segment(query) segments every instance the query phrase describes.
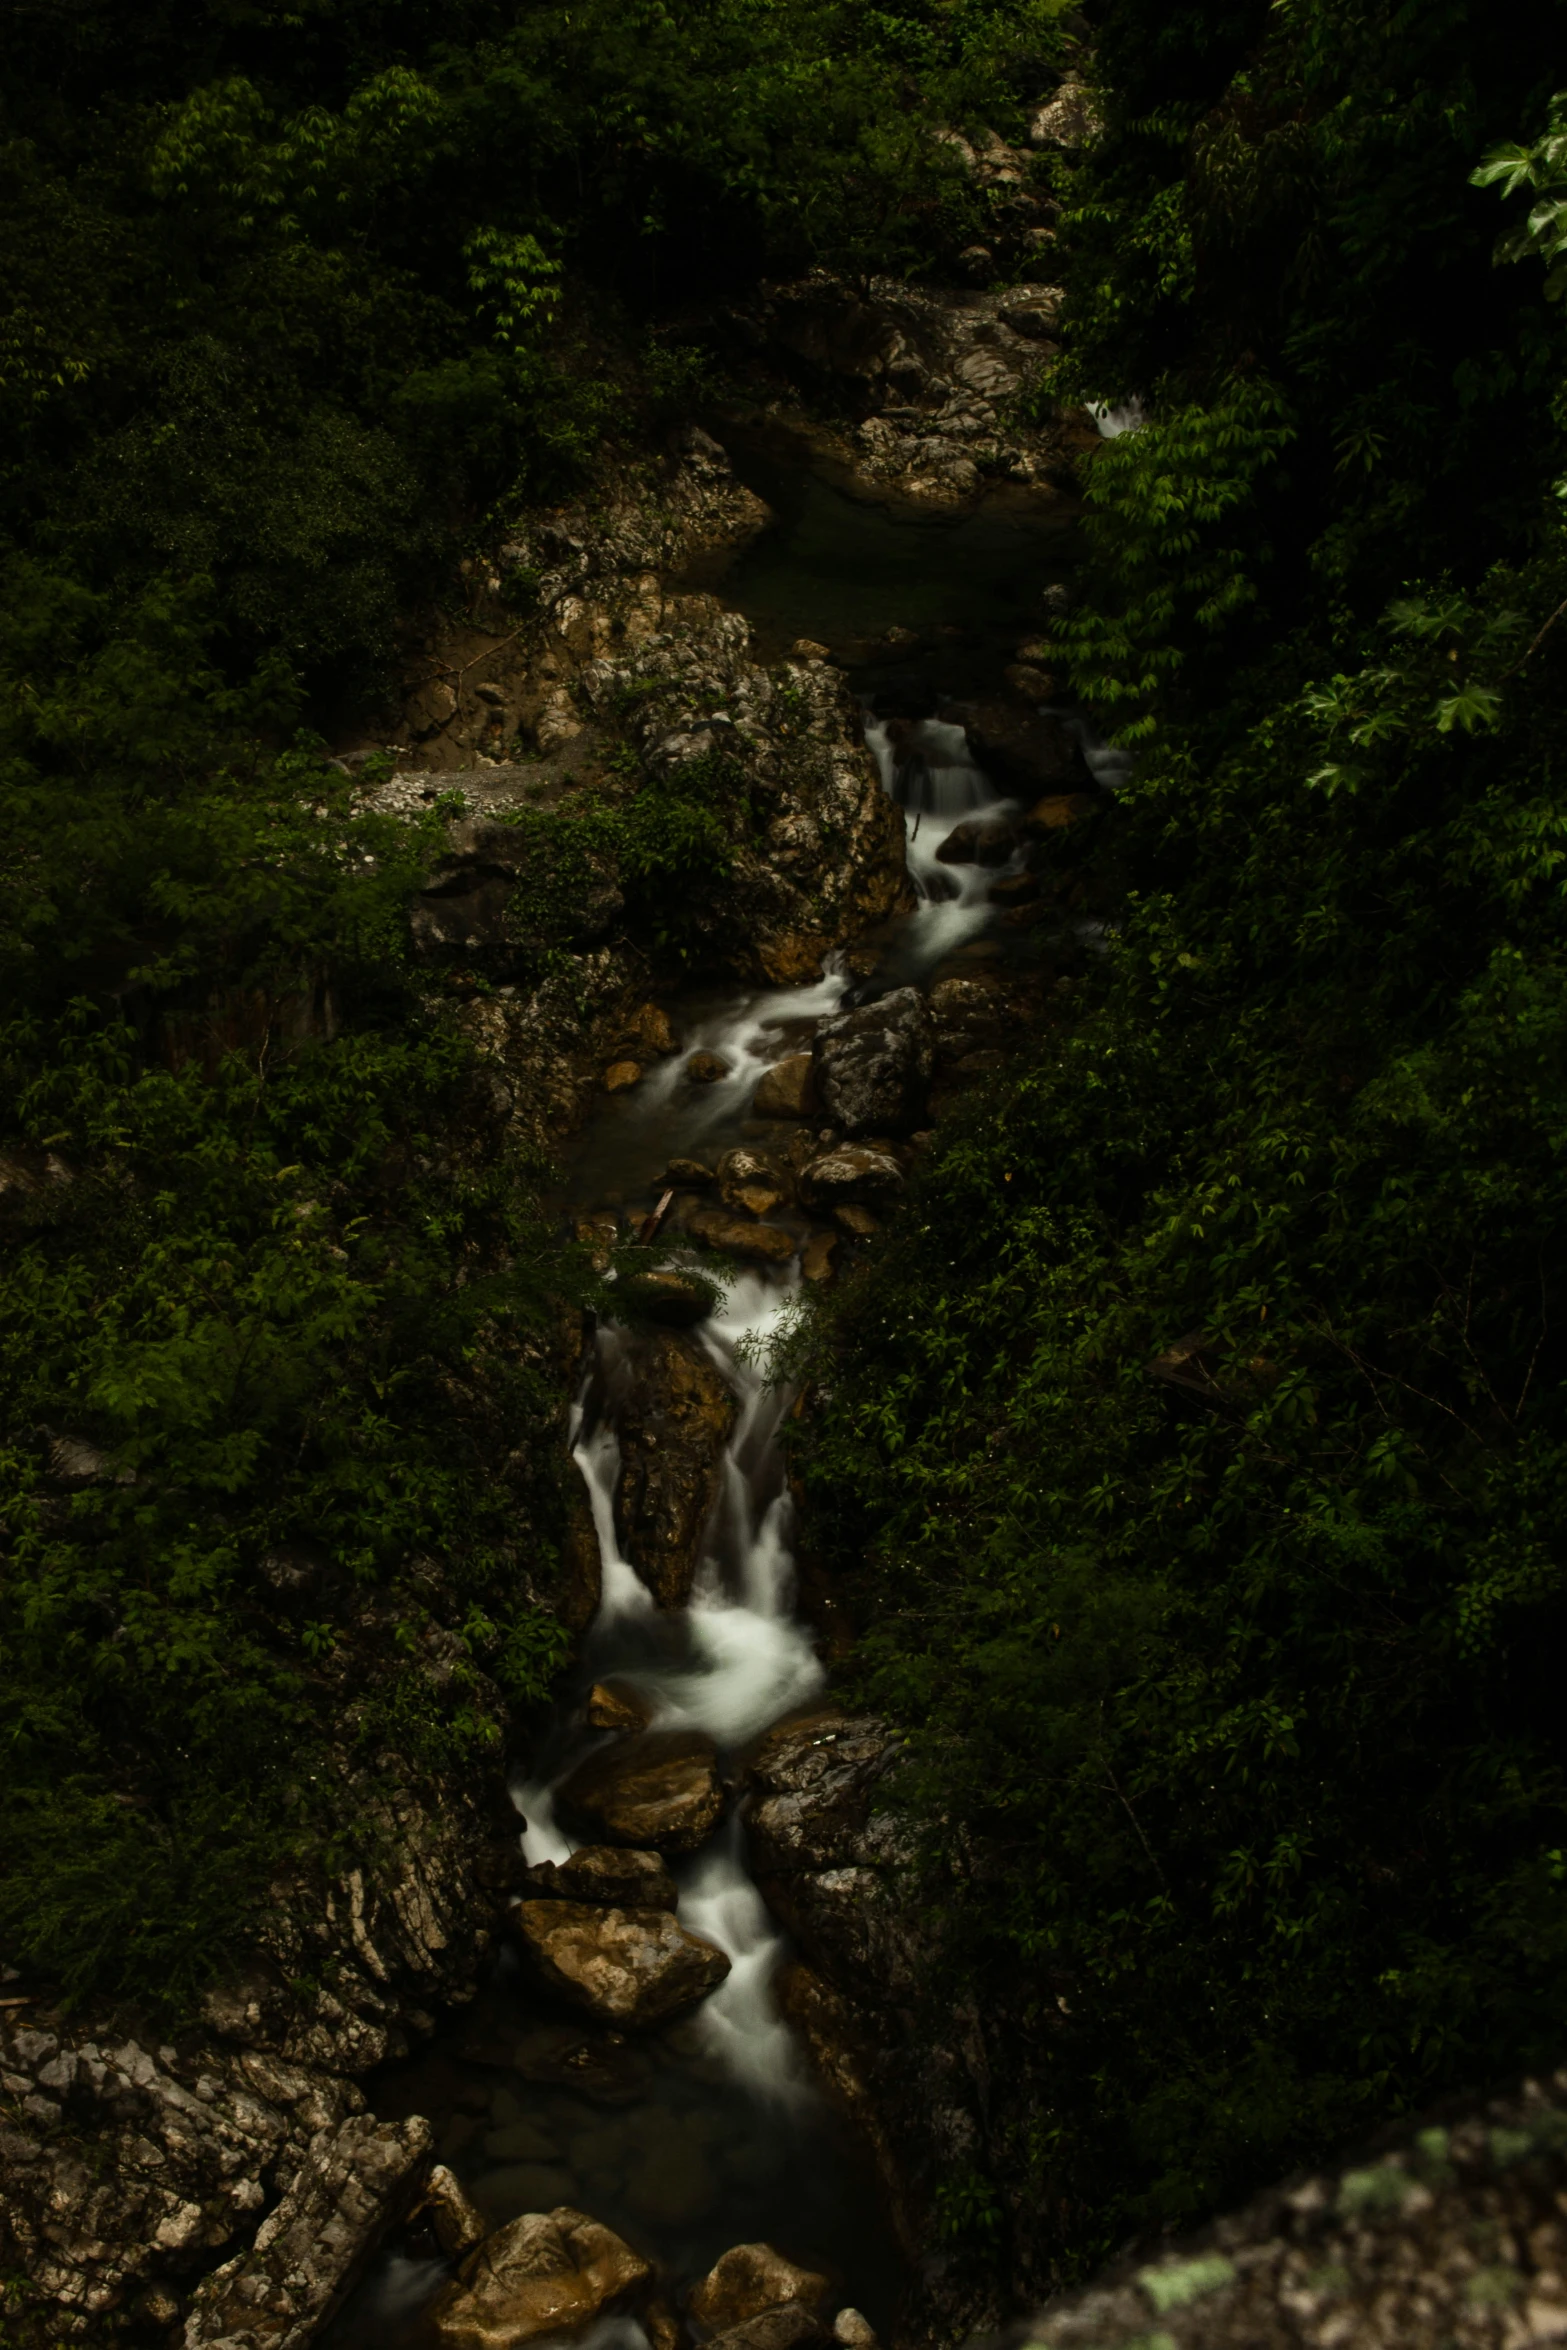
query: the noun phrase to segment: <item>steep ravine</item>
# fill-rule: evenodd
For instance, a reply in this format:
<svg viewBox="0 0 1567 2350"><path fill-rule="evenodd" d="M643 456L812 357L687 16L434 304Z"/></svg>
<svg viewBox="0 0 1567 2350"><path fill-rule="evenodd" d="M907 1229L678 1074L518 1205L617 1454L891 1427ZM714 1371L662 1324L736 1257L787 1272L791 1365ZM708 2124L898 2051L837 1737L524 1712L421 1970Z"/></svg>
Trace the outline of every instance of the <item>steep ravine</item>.
<svg viewBox="0 0 1567 2350"><path fill-rule="evenodd" d="M279 1880L247 1971L214 1987L202 2026L169 2042L140 2014L62 2009L28 1985L7 1986L0 2169L8 2247L41 2324L188 2344L310 2343L389 2229L394 2247L367 2303L372 2340L431 2286L428 2220L400 2238L440 2144L467 2175L488 2224L547 2202L543 2183L623 2228L676 2287L730 2243L762 2237L821 2260L835 2296L896 2328L908 2251L929 2252L919 2175L931 2153L878 2111L845 2023L854 1992L893 1993L862 1853L887 1744L880 1733L757 1737L819 1692L833 1603L806 1578L810 1629L794 1620L775 1427L784 1402L736 1352L744 1326L768 1322L799 1280L838 1274L909 1178L924 1122L985 1076L1085 948L1080 909L1041 894L1030 845L1091 805L1071 729L1038 717L1047 684L1026 660L1060 562L1059 503L997 512L980 626L898 623L952 567L952 512L865 504L866 485L814 473L771 514L699 433L659 471L595 508L529 520L534 606L525 624L478 601L453 674L516 732L517 756L496 762L464 741L464 699L373 793L394 810L455 782L469 804L412 923L480 1056L474 1135L499 1127L568 1168L561 1203L599 1245L674 1190L662 1236L742 1268L716 1320L561 1343L602 1505L616 1483L615 1576L594 1539L585 1485L552 1603L580 1634L610 1598L562 1706L559 1739L581 1739L580 1702L594 1673L640 1686L673 1724L696 1683L735 1689L711 1719L725 1813L714 1842L674 1859L684 1917L731 1959L715 2001L597 2071L558 2011L523 2062L506 1909L522 1886L515 1811L473 1772L436 1784L390 1751L375 1761L379 1852L330 1885ZM543 972L533 962L540 848L517 812L568 813L630 758L671 785L716 749L747 781L749 815L687 948L707 978L680 984L631 924L613 867L563 910ZM826 496L847 519L833 558L841 574L872 549L850 639L771 648L763 599L808 600L820 575L804 523ZM895 1099L858 1111L800 1091L821 1023L848 1010L846 1082L877 1078L889 1000ZM332 1665L350 1721L356 1660L388 1633L371 1612L345 1627ZM1022 807L1044 796L1033 830L975 827L973 807L1005 790ZM664 1185L669 1160L691 1155L713 1174L731 1149L766 1163ZM700 589L693 570L716 547L756 558ZM436 1679L465 1653L455 1626L426 1640ZM558 1780L567 1755L547 1737L527 1771ZM685 1073L701 1052L728 1063L701 1085ZM743 1656L702 1644L741 1629Z"/></svg>
<svg viewBox="0 0 1567 2350"><path fill-rule="evenodd" d="M566 1199L581 1232L607 1250L653 1224L684 1246L663 1270L629 1277L647 1321L602 1325L586 1351L573 1418L574 1457L591 1504L601 1599L555 1721L514 1784L529 1870L507 1948L479 2003L371 2091L385 2120L424 2114L481 2227L502 2230L528 2210L575 2208L612 2230L657 2270L655 2338L710 2265L731 2246L761 2239L828 2284L818 2317L904 2330L909 2263L927 2249L906 2159L863 2095L844 2094L846 2050L823 2037L834 1986L799 1963L782 1920L830 1976L847 1926L848 1990L877 1987L877 1872L814 1866L821 1837L871 1825L870 1789L896 1755L887 1734L830 1707L819 1641L797 1611L790 1497L778 1433L794 1399L765 1376L766 1339L805 1281L828 1280L895 1206L921 1148L938 1052L949 1087L978 1077L998 1049L952 1053L972 1024L1037 998L1044 974L1036 930L1006 924L1008 901L1030 911L1023 813L976 761L960 719L917 716L928 661L952 654L951 632L891 647L901 665L862 676L865 733L885 791L903 805L915 909L837 955L812 985L759 991L709 986L665 1001L669 1049L649 1064L615 1064L571 1155ZM505 2302L480 2250L453 2276L435 2233L439 2212L386 2252L331 2338L348 2346L463 2341ZM724 1287L716 1312L679 1273L710 1247ZM787 585L787 543L751 575Z"/></svg>

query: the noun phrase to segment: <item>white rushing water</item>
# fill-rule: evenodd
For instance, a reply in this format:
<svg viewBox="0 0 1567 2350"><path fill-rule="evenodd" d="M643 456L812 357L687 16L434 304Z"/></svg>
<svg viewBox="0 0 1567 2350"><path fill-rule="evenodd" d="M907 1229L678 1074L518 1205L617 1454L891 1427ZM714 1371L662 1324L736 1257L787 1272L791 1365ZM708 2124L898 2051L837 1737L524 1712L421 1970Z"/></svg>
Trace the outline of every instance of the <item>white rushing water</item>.
<svg viewBox="0 0 1567 2350"><path fill-rule="evenodd" d="M586 1486L601 1559L601 1603L586 1643L595 1670L637 1690L649 1704L651 1727L695 1729L732 1751L821 1693L826 1678L808 1629L796 1616L791 1502L778 1436L793 1393L766 1376L767 1346L796 1302L799 1275L794 1269L735 1276L719 1309L693 1333L733 1392L739 1407L678 1639L661 1641L655 1600L620 1549L614 1501L621 1463L615 1413L636 1375L636 1341L614 1324L601 1326L574 1410L571 1454ZM944 862L938 853L962 822L1003 820L1015 812L975 761L962 726L939 720L868 720L865 733L887 791L904 807L908 864L918 903L900 944L906 960L927 969L983 928L991 916L990 886L1019 863ZM732 1971L692 2018L704 2045L744 2087L778 2100L808 2094L795 2043L771 1996L783 1941L746 1870L741 1821L733 1815L720 1835L682 1870L679 1915L728 1954ZM831 969L813 986L762 991L717 1010L686 1039L686 1052L649 1072L638 1092L637 1118L678 1124L681 1148L692 1153L744 1116L757 1081L787 1040L837 1011L849 982ZM576 1843L555 1817L554 1790L583 1757L579 1739L549 1773L515 1789L529 1863L568 1858ZM698 1090L685 1081L683 1061L698 1049L720 1057L728 1074Z"/></svg>
<svg viewBox="0 0 1567 2350"><path fill-rule="evenodd" d="M1002 875L1022 868L1020 854L1000 866L984 866L974 861L944 862L939 853L958 826L982 814L986 820L1000 821L1015 813L1015 804L1002 798L973 756L962 726L934 719L911 721L869 719L865 739L877 762L885 791L904 806L907 868L919 903L909 929L908 948L913 967L928 969L980 932L991 916L990 888Z"/></svg>

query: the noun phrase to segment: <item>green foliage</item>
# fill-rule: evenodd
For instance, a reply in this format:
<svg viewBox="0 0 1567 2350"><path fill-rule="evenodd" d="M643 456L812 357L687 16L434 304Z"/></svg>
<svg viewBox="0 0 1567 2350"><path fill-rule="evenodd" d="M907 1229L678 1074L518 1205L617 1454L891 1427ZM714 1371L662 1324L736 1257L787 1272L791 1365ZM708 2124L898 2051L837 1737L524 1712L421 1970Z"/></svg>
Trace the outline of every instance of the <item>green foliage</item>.
<svg viewBox="0 0 1567 2350"><path fill-rule="evenodd" d="M671 390L669 356L628 329L768 267L916 268L981 225L981 198L929 126L983 108L1016 114L1061 49L1050 0L926 0L895 14L847 0L717 0L692 14L649 0L521 7L491 0L443 13L365 1L306 17L205 4L133 45L100 7L33 14L0 61L0 170L13 264L0 333L0 536L99 590L205 573L241 664L275 646L313 683L370 692L392 659L398 616L446 586L465 533L502 497L560 492L656 414Z"/></svg>
<svg viewBox="0 0 1567 2350"><path fill-rule="evenodd" d="M1330 0L1168 11L1112 0L1097 23L1102 138L1061 171L1072 339L1058 380L1094 397L1142 394L1151 418L1085 467L1089 553L1056 653L1138 762L1085 872L1071 877L1115 905L1076 1017L1055 1020L1026 1068L948 1123L899 1222L831 1299L812 1298L791 1344L825 1399L801 1438L814 1541L860 1624L856 1692L909 1729L928 1896L962 1995L1004 2035L1019 2087L997 2081L986 2157L946 2186L943 2223L969 2261L1005 2279L1080 2271L1128 2232L1186 2220L1329 2155L1392 2112L1558 2055L1567 1992L1566 1750L1555 1688L1567 1612L1567 537L1557 488L1567 347L1537 273L1492 269L1493 200L1468 184L1488 143L1544 115L1555 13L1511 19L1505 58L1466 6L1369 18ZM1476 176L1541 198L1529 249L1555 268L1555 114L1539 146L1506 149Z"/></svg>
<svg viewBox="0 0 1567 2350"><path fill-rule="evenodd" d="M1507 198L1528 187L1536 198L1525 220L1499 240L1495 256L1498 263L1538 257L1548 263L1545 292L1548 299L1559 299L1567 286L1567 176L1567 95L1557 94L1551 99L1548 131L1530 148L1511 141L1494 148L1470 176L1475 187L1497 186Z"/></svg>

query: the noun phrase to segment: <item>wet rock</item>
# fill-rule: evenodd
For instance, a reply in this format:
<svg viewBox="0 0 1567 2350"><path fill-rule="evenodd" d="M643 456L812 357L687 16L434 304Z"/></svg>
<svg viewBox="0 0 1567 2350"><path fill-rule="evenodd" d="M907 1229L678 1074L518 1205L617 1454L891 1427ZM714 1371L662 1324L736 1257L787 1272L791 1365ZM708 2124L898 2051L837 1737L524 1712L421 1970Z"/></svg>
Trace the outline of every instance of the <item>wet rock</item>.
<svg viewBox="0 0 1567 2350"><path fill-rule="evenodd" d="M1002 994L994 982L980 977L956 976L941 980L931 991L929 1002L940 1051L948 1055L997 1040L1003 1034L1005 1010Z"/></svg>
<svg viewBox="0 0 1567 2350"><path fill-rule="evenodd" d="M873 2328L860 2311L852 2307L846 2307L838 2311L833 2321L833 2338L846 2350L879 2350L878 2338Z"/></svg>
<svg viewBox="0 0 1567 2350"><path fill-rule="evenodd" d="M611 1846L584 1846L562 1863L545 1862L529 1869L525 1880L526 1898L548 1898L620 1908L675 1910L678 1896L674 1880L659 1853Z"/></svg>
<svg viewBox="0 0 1567 2350"><path fill-rule="evenodd" d="M1028 135L1030 147L1051 148L1069 152L1078 150L1096 136L1101 126L1092 94L1085 85L1070 80L1063 83L1054 97L1038 110L1030 124Z"/></svg>
<svg viewBox="0 0 1567 2350"><path fill-rule="evenodd" d="M1067 789L1086 780L1080 754L1065 722L1022 697L950 705L950 715L962 723L973 758L1009 798L1027 800L1044 791Z"/></svg>
<svg viewBox="0 0 1567 2350"><path fill-rule="evenodd" d="M656 2299L643 2311L642 2324L652 2350L687 2350L688 2337L678 2315L665 2300Z"/></svg>
<svg viewBox="0 0 1567 2350"><path fill-rule="evenodd" d="M897 1742L882 1723L825 1709L779 1725L757 1748L750 1768L755 1795L747 1824L758 1887L811 1962L839 1989L894 2002L908 1993L915 1966L911 1919L900 1914L898 1894L908 1857L906 1828L895 1813L876 1810L877 1795L897 1755Z"/></svg>
<svg viewBox="0 0 1567 2350"><path fill-rule="evenodd" d="M277 2208L263 2221L250 2250L216 2270L197 2291L184 2336L186 2350L221 2345L226 2350L304 2350L345 2296L389 2229L405 2217L424 2183L433 2141L431 2125L421 2116L393 2125L359 2114L317 2135Z"/></svg>
<svg viewBox="0 0 1567 2350"><path fill-rule="evenodd" d="M651 1719L651 1706L642 1692L628 1685L612 1681L595 1683L590 1691L586 1709L586 1718L590 1726L603 1729L634 1730L646 1729Z"/></svg>
<svg viewBox="0 0 1567 2350"><path fill-rule="evenodd" d="M771 1162L757 1152L741 1147L726 1152L718 1162L717 1179L720 1196L729 1207L764 1219L787 1202L788 1188Z"/></svg>
<svg viewBox="0 0 1567 2350"><path fill-rule="evenodd" d="M694 2318L711 2332L723 2332L767 2310L792 2302L814 2311L827 2293L827 2278L794 2265L769 2244L757 2242L736 2246L725 2252L710 2271L690 2290L689 2307Z"/></svg>
<svg viewBox="0 0 1567 2350"><path fill-rule="evenodd" d="M987 893L990 903L1008 908L1032 904L1041 896L1041 885L1037 876L1026 872L1003 877L991 885Z"/></svg>
<svg viewBox="0 0 1567 2350"><path fill-rule="evenodd" d="M830 1231L818 1231L811 1234L802 1256L802 1274L805 1280L814 1283L825 1283L832 1279L835 1268L834 1260L838 1246L838 1234Z"/></svg>
<svg viewBox="0 0 1567 2350"><path fill-rule="evenodd" d="M814 1044L815 1073L820 1096L832 1121L851 1135L906 1133L919 1123L931 1068L931 1040L923 999L914 988L903 988L822 1024Z"/></svg>
<svg viewBox="0 0 1567 2350"><path fill-rule="evenodd" d="M683 1065L683 1074L689 1082L702 1085L715 1083L730 1075L730 1064L720 1055L706 1051L698 1051L689 1056Z"/></svg>
<svg viewBox="0 0 1567 2350"><path fill-rule="evenodd" d="M619 1222L613 1213L608 1211L591 1216L580 1216L575 1219L573 1228L576 1239L590 1249L592 1269L598 1273L606 1272L614 1251L619 1245L621 1236Z"/></svg>
<svg viewBox="0 0 1567 2350"><path fill-rule="evenodd" d="M681 1607L689 1596L703 1530L719 1488L723 1451L733 1428L737 1410L735 1397L710 1359L689 1339L671 1332L653 1334L632 1358L638 1375L626 1401L619 1428L621 1463L616 1492L616 1518L625 1554L662 1608Z"/></svg>
<svg viewBox="0 0 1567 2350"><path fill-rule="evenodd" d="M889 1202L904 1188L905 1176L899 1161L888 1151L866 1144L844 1144L810 1161L800 1174L799 1185L802 1203L817 1212L850 1202Z"/></svg>
<svg viewBox="0 0 1567 2350"><path fill-rule="evenodd" d="M441 2350L508 2350L546 2335L576 2334L607 2312L632 2304L651 2282L651 2268L623 2240L586 2215L562 2205L547 2213L529 2213L511 2222L469 2254L451 2281L437 2294L428 2311L428 2327Z"/></svg>
<svg viewBox="0 0 1567 2350"><path fill-rule="evenodd" d="M670 2019L700 2001L728 1975L731 1961L715 1945L681 1927L669 1909L601 1907L591 1903L545 1900L523 1902L514 1914L515 1928L527 1962L544 1986L604 2022L623 2029L646 2029Z"/></svg>
<svg viewBox="0 0 1567 2350"><path fill-rule="evenodd" d="M1068 828L1092 814L1100 803L1094 795L1084 792L1042 796L1031 808L1023 821L1025 832L1042 833Z"/></svg>
<svg viewBox="0 0 1567 2350"><path fill-rule="evenodd" d="M631 1090L641 1082L642 1072L640 1064L631 1060L623 1060L613 1064L605 1070L603 1082L605 1091L613 1095Z"/></svg>
<svg viewBox="0 0 1567 2350"><path fill-rule="evenodd" d="M617 1845L673 1852L692 1851L707 1840L723 1811L724 1798L714 1742L696 1731L654 1731L617 1742L584 1760L557 1791L562 1813L582 1823L587 1831Z"/></svg>
<svg viewBox="0 0 1567 2350"><path fill-rule="evenodd" d="M703 1210L690 1218L688 1228L694 1236L708 1246L725 1253L765 1262L784 1263L795 1254L797 1244L794 1236L782 1228L765 1222L748 1223L717 1210Z"/></svg>
<svg viewBox="0 0 1567 2350"><path fill-rule="evenodd" d="M540 2022L509 2042L498 2042L492 2033L463 2044L458 2051L468 2062L509 2067L534 2086L565 2087L597 2105L609 2108L631 2107L646 2098L649 2087L644 2059L618 2032L596 2032L579 2025Z"/></svg>
<svg viewBox="0 0 1567 2350"><path fill-rule="evenodd" d="M842 1230L852 1238L867 1239L874 1237L882 1228L879 1219L864 1206L853 1203L838 1203L833 1210L835 1219Z"/></svg>
<svg viewBox="0 0 1567 2350"><path fill-rule="evenodd" d="M823 2330L813 2310L798 2302L787 2302L742 2321L712 2337L708 2350L797 2350L797 2345L818 2340Z"/></svg>
<svg viewBox="0 0 1567 2350"><path fill-rule="evenodd" d="M628 1033L635 1038L644 1055L650 1057L666 1057L678 1051L677 1040L667 1013L661 1006L648 1001L637 1008L628 1021Z"/></svg>
<svg viewBox="0 0 1567 2350"><path fill-rule="evenodd" d="M1020 845L1017 831L1009 824L971 817L957 825L936 850L937 861L947 865L975 863L983 867L998 867L1008 862Z"/></svg>
<svg viewBox="0 0 1567 2350"><path fill-rule="evenodd" d="M665 1175L665 1184L671 1186L696 1187L710 1186L715 1180L714 1171L699 1160L687 1157L673 1157L668 1163Z"/></svg>
<svg viewBox="0 0 1567 2350"><path fill-rule="evenodd" d="M793 643L790 649L791 657L798 660L813 661L826 661L830 656L830 647L808 638L800 638Z"/></svg>
<svg viewBox="0 0 1567 2350"><path fill-rule="evenodd" d="M804 1052L788 1056L763 1072L753 1097L752 1109L757 1116L802 1119L813 1117L819 1108L811 1053Z"/></svg>
<svg viewBox="0 0 1567 2350"><path fill-rule="evenodd" d="M631 1309L668 1328L689 1329L706 1319L713 1309L713 1297L708 1288L689 1274L671 1267L656 1267L635 1273L620 1283L619 1294Z"/></svg>
<svg viewBox="0 0 1567 2350"><path fill-rule="evenodd" d="M486 2222L449 2167L440 2163L429 2172L421 2208L429 2217L441 2251L451 2258L460 2257L480 2242L486 2232Z"/></svg>

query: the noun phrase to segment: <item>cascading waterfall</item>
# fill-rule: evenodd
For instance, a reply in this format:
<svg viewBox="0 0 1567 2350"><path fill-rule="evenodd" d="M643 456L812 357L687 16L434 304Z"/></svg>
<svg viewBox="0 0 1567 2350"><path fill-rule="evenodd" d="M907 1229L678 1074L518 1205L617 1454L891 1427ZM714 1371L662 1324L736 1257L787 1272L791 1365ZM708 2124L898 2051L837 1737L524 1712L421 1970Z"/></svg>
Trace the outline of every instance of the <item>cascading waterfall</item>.
<svg viewBox="0 0 1567 2350"><path fill-rule="evenodd" d="M402 2110L450 2113L441 2158L456 2161L489 2222L567 2201L628 2232L677 2275L696 2276L727 2244L761 2236L837 2270L862 2306L890 2308L899 2261L861 2154L847 2145L815 2089L774 1994L785 1942L747 1871L743 1820L733 1809L709 1844L674 1867L681 1923L720 1947L731 1961L728 1977L676 2027L623 2052L627 2091L605 2090L615 2110L596 2119L564 2085L521 2099L482 2068L508 2061L483 2043L519 2031L518 1962L508 1954L463 2038L410 2065ZM600 1557L601 1596L575 1682L608 1680L642 1702L651 1728L701 1731L729 1756L820 1695L826 1679L808 1628L795 1614L792 1507L779 1435L793 1396L766 1376L767 1345L797 1301L796 1269L732 1277L719 1308L690 1334L734 1394L737 1409L687 1606L662 1611L621 1548L616 1522L621 1417L636 1398L640 1340L611 1321L598 1328L571 1415L571 1454L586 1488ZM578 1172L598 1198L635 1195L672 1156L714 1157L739 1136L760 1073L840 1007L850 982L842 969L807 987L728 996L687 1021L683 1055L649 1071L631 1098L602 1105ZM988 924L991 884L1018 864L945 863L936 853L965 820L994 825L1016 813L976 763L960 725L867 717L865 735L888 792L902 804L916 908L888 949L886 968L923 976ZM513 1786L527 1862L565 1861L576 1845L556 1810L555 1791L591 1751L614 1738L565 1710L541 1742L530 1775ZM398 2251L383 2259L339 2336L339 2350L418 2350L419 2312L447 2266ZM620 2318L588 2338L604 2350L647 2350L640 2329ZM701 1087L682 1075L693 1050L717 1056L724 1073Z"/></svg>
<svg viewBox="0 0 1567 2350"><path fill-rule="evenodd" d="M974 759L962 726L932 718L913 722L868 716L864 733L887 792L904 808L907 866L917 899L904 956L914 968L929 968L979 933L991 916L990 887L1004 874L1020 869L1021 857L1013 854L1002 867L984 866L975 861L943 862L939 853L956 829L982 812L987 821L999 822L1016 812L1015 804L1003 798Z"/></svg>
<svg viewBox="0 0 1567 2350"><path fill-rule="evenodd" d="M575 1408L574 1459L586 1483L601 1555L603 1599L584 1648L592 1670L640 1693L650 1708L650 1727L696 1728L732 1750L820 1692L825 1677L806 1628L793 1614L794 1571L789 1539L791 1509L776 1433L792 1397L756 1367L771 1331L788 1311L796 1279L746 1275L731 1284L722 1309L699 1328L701 1343L736 1393L741 1407L724 1457L720 1490L684 1620L668 1629L685 1634L675 1658L649 1649L657 1613L650 1594L620 1552L614 1524L614 1489L621 1459L612 1419L604 1409L588 1435L580 1433L595 1405L613 1399L626 1340L613 1324L602 1329ZM691 2019L704 2044L746 2088L771 2097L799 2099L806 2085L791 2035L773 2005L769 1987L784 1945L743 1865L740 1822L734 1819L690 1867L680 1895L680 1920L725 1950L732 1972ZM517 1785L513 1796L526 1821L522 1844L529 1863L565 1859L576 1846L555 1818L553 1790L581 1759L589 1741L572 1743L545 1778ZM749 1013L735 1033L756 1025Z"/></svg>

